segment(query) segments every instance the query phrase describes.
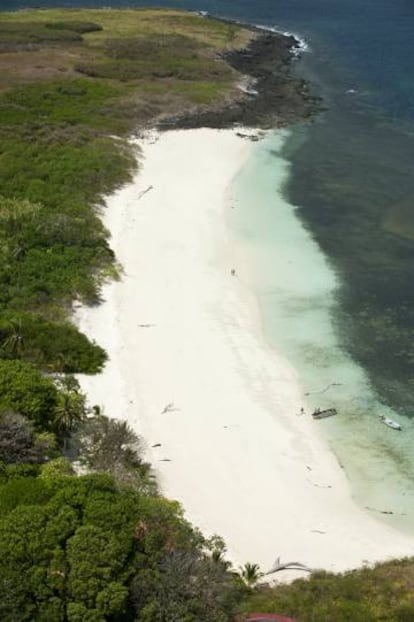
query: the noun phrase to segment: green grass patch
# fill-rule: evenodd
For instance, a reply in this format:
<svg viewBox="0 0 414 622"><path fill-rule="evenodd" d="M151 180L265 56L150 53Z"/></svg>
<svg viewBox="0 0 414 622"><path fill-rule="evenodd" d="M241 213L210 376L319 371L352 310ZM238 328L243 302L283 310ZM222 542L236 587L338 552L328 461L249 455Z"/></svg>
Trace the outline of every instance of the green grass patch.
<svg viewBox="0 0 414 622"><path fill-rule="evenodd" d="M82 42L82 35L74 30L61 28L56 29L47 24L35 23L28 22L24 23L17 23L0 21L0 45L4 52L6 44L15 44L64 43L75 43Z"/></svg>
<svg viewBox="0 0 414 622"><path fill-rule="evenodd" d="M179 82L173 81L169 81L169 94L170 98L175 97L183 99L196 105L209 105L221 102L224 96L229 92L229 88L227 84L213 81L191 81L187 82L183 80ZM153 81L144 81L140 83L140 90L146 93L150 93L154 98L163 96L165 92L165 86L157 84Z"/></svg>
<svg viewBox="0 0 414 622"><path fill-rule="evenodd" d="M46 27L50 29L57 30L72 31L77 33L82 34L93 32L98 32L103 30L102 26L93 22L73 21L67 20L69 21L62 21L46 23Z"/></svg>
<svg viewBox="0 0 414 622"><path fill-rule="evenodd" d="M155 114L175 114L189 106L213 104L228 92L234 79L233 71L216 56L216 52L242 43L250 36L242 28L189 13L167 10L58 10L0 13L0 49L7 53L0 57L4 70L0 102L0 358L14 358L33 363L44 370L57 369L67 372L95 372L102 368L106 356L97 345L91 343L64 320L74 298L97 304L102 281L116 274L115 260L97 210L105 196L129 180L136 164L124 136L143 121L147 122Z"/></svg>
<svg viewBox="0 0 414 622"><path fill-rule="evenodd" d="M93 45L104 45L107 38L121 38L141 35L150 38L155 34L177 34L192 37L204 45L208 44L219 50L226 46L240 47L246 44L251 35L243 28L235 24L229 24L212 18L206 19L194 13L168 9L132 9L118 10L96 9L49 9L30 12L30 22L40 24L84 22L92 22L101 26L103 31L86 32L85 40ZM18 12L2 13L2 20L17 23L23 23L28 21L29 16L27 12L19 11Z"/></svg>
<svg viewBox="0 0 414 622"><path fill-rule="evenodd" d="M206 56L206 46L201 45L198 40L179 34L154 34L151 38L147 37L127 38L115 40L111 39L106 42L105 51L106 58L97 62L80 62L75 66L78 71L91 77L124 80L131 80L169 78L173 78L178 81L187 80L199 80L201 75L204 79L228 80L232 74L227 67L213 58Z"/></svg>
<svg viewBox="0 0 414 622"><path fill-rule="evenodd" d="M144 59L154 61L173 56L181 59L188 58L197 58L198 53L204 48L197 40L180 34L157 34L150 38L146 36L131 38L115 39L111 39L106 42L106 53L110 58L128 60L134 60L139 61Z"/></svg>
<svg viewBox="0 0 414 622"><path fill-rule="evenodd" d="M204 19L194 14L189 14L180 13L173 15L166 14L160 17L160 24L163 24L166 28L176 30L179 32L191 31L193 36L204 43L209 43L210 45L219 46L237 43L245 32L243 28L233 23L228 23L214 18Z"/></svg>
<svg viewBox="0 0 414 622"><path fill-rule="evenodd" d="M183 95L191 101L192 103L200 105L210 105L221 101L224 95L228 90L228 85L215 82L199 82L195 81L189 84L184 82L176 84L171 88L173 92Z"/></svg>
<svg viewBox="0 0 414 622"><path fill-rule="evenodd" d="M205 59L201 62L198 58L183 58L170 55L164 58L135 61L123 60L116 60L100 62L78 63L75 68L81 73L94 78L117 79L123 81L147 79L159 79L172 78L180 81L199 80L201 75L208 80L215 79L220 82L229 78L229 72L213 60Z"/></svg>
<svg viewBox="0 0 414 622"><path fill-rule="evenodd" d="M71 21L49 22L24 21L12 20L6 21L0 18L0 48L4 51L13 48L9 45L34 44L46 44L79 43L83 41L83 34L100 31L102 30L102 26L91 22Z"/></svg>
<svg viewBox="0 0 414 622"><path fill-rule="evenodd" d="M72 125L80 124L111 131L119 131L126 128L116 116L116 108L113 100L122 94L119 86L100 81L92 81L81 79L43 81L10 90L0 95L0 132L12 127L14 131L23 132L29 124L34 128L42 126L51 129L48 124L65 123Z"/></svg>

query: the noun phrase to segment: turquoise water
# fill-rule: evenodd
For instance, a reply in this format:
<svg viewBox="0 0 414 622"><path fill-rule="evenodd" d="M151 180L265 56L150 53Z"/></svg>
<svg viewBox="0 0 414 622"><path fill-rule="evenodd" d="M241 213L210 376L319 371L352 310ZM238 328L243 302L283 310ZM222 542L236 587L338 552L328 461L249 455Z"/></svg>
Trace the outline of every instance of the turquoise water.
<svg viewBox="0 0 414 622"><path fill-rule="evenodd" d="M346 471L356 502L392 524L408 531L414 531L412 519L414 508L414 457L411 449L414 439L414 420L401 416L379 401L366 373L347 353L341 344L341 334L336 323L340 280L317 244L298 216L298 209L285 199L291 165L283 156L287 143L298 139L294 131L269 135L253 147L252 155L234 182L231 225L243 249L245 272L242 277L255 292L259 302L265 335L270 344L290 361L299 373L307 410L336 406L339 416L315 423ZM383 413L404 425L404 433L393 431L378 420ZM304 128L298 128L299 136Z"/></svg>

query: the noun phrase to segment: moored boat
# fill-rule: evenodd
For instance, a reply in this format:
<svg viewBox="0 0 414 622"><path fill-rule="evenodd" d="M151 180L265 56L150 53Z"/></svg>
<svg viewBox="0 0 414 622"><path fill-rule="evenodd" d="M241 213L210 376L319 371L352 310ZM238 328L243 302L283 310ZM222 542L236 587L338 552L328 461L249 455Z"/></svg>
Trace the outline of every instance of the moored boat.
<svg viewBox="0 0 414 622"><path fill-rule="evenodd" d="M333 408L330 408L322 410L320 408L316 408L312 414L313 419L321 419L332 416L337 414L337 409Z"/></svg>
<svg viewBox="0 0 414 622"><path fill-rule="evenodd" d="M400 424L393 420L383 415L382 414L379 418L382 423L393 429L400 431L402 431L402 428Z"/></svg>

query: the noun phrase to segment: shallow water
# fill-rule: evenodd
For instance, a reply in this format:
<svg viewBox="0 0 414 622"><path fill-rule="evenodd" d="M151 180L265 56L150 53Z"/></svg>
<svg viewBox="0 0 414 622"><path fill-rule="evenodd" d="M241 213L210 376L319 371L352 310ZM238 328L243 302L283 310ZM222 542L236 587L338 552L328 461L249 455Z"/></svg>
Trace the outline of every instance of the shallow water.
<svg viewBox="0 0 414 622"><path fill-rule="evenodd" d="M357 503L400 527L411 532L414 506L414 483L412 477L414 462L411 449L414 438L414 426L412 421L398 415L379 401L366 373L344 349L336 321L339 309L337 300L340 282L333 265L327 260L312 235L304 226L295 207L286 200L284 191L289 180L291 164L283 157L285 144L293 137L286 132L271 135L253 147L251 157L234 182L231 224L243 249L245 271L241 276L258 296L265 334L270 343L293 364L299 373L304 393L304 404L307 415L316 407L325 408L335 406L339 412L338 416L314 423L327 440L347 474ZM400 421L404 427L404 433L393 431L378 420L382 413ZM379 514L385 511L395 514Z"/></svg>

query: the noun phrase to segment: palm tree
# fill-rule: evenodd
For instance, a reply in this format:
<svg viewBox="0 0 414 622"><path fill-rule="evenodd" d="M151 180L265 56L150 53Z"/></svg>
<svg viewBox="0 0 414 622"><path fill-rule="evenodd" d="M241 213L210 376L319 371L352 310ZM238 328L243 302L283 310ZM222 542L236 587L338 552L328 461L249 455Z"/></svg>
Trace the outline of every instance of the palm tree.
<svg viewBox="0 0 414 622"><path fill-rule="evenodd" d="M224 551L223 551L217 549L213 550L211 555L211 559L216 565L220 565L224 570L228 570L231 566L231 562L227 561L224 557Z"/></svg>
<svg viewBox="0 0 414 622"><path fill-rule="evenodd" d="M71 432L76 426L76 425L84 420L86 416L85 396L79 392L79 386L77 380L72 376L68 376L59 379L59 384L62 387L58 394L58 401L55 408L54 419L54 423L56 430L64 439L64 449L66 449L67 439Z"/></svg>
<svg viewBox="0 0 414 622"><path fill-rule="evenodd" d="M22 324L21 319L17 320L10 320L9 323L11 327L12 331L4 340L1 345L2 349L13 358L21 358L24 348L24 339L22 333Z"/></svg>
<svg viewBox="0 0 414 622"><path fill-rule="evenodd" d="M253 563L247 563L242 567L240 569L240 574L243 580L248 587L253 587L263 575L258 564Z"/></svg>

